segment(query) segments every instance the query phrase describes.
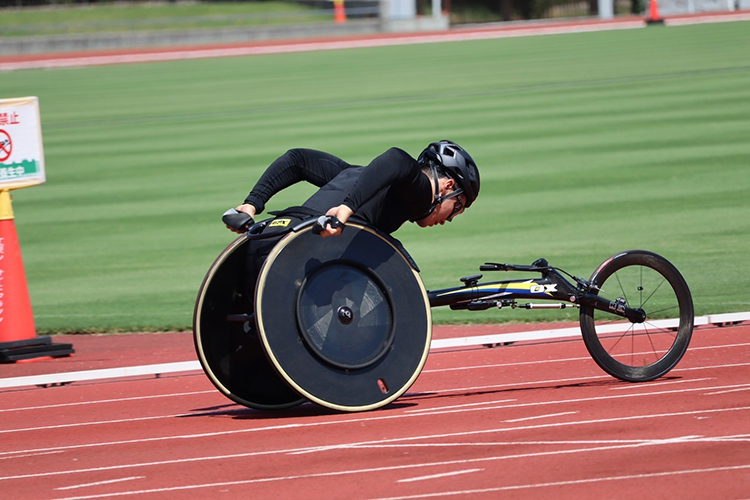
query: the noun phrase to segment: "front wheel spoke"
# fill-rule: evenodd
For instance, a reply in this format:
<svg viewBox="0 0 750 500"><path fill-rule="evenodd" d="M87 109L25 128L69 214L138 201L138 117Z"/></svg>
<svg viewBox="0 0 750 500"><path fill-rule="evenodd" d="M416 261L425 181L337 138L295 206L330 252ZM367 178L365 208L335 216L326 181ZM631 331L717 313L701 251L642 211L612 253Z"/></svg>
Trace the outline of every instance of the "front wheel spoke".
<svg viewBox="0 0 750 500"><path fill-rule="evenodd" d="M646 299L646 300L641 303L641 307L642 309L645 305L654 295L661 287L666 281L666 279L663 279L656 287Z"/></svg>
<svg viewBox="0 0 750 500"><path fill-rule="evenodd" d="M666 327L660 327L650 322L643 323L645 329L647 324L652 327L654 333L665 334L670 335L673 339L677 337L677 333L670 328Z"/></svg>
<svg viewBox="0 0 750 500"><path fill-rule="evenodd" d="M617 281L621 291L622 291L623 297L627 303L628 302L627 295L619 277L619 274L615 273L615 275L614 275Z"/></svg>
<svg viewBox="0 0 750 500"><path fill-rule="evenodd" d="M661 358L654 343L646 324L643 325L645 333L650 345L651 345L652 353L654 357L656 362Z"/></svg>
<svg viewBox="0 0 750 500"><path fill-rule="evenodd" d="M674 305L670 306L654 311L650 311L646 314L650 317L654 317L652 316L659 314L675 309L679 309L679 304Z"/></svg>
<svg viewBox="0 0 750 500"><path fill-rule="evenodd" d="M612 337L617 339L616 340L612 346L608 349L607 350L611 352L615 351L621 341L625 338L632 334L633 330L633 326L631 325L627 330L620 335L616 337ZM631 353L632 351L633 350L631 346ZM632 341L632 337L631 335L631 339Z"/></svg>

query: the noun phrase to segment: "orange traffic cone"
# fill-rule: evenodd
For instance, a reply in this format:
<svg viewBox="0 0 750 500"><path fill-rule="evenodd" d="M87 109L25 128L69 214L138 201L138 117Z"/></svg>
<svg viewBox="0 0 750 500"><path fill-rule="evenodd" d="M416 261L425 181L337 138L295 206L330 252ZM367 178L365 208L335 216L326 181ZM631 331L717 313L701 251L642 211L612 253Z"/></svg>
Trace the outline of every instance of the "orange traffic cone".
<svg viewBox="0 0 750 500"><path fill-rule="evenodd" d="M1 190L0 195L0 362L11 362L42 357L66 356L74 352L71 344L52 344L50 337L37 337L33 315L13 215L9 190Z"/></svg>
<svg viewBox="0 0 750 500"><path fill-rule="evenodd" d="M339 24L345 23L347 19L346 16L345 8L344 4L344 0L333 0L334 8L334 21Z"/></svg>
<svg viewBox="0 0 750 500"><path fill-rule="evenodd" d="M658 0L649 0L649 15L647 20L647 24L663 24L664 20L660 17L658 7Z"/></svg>

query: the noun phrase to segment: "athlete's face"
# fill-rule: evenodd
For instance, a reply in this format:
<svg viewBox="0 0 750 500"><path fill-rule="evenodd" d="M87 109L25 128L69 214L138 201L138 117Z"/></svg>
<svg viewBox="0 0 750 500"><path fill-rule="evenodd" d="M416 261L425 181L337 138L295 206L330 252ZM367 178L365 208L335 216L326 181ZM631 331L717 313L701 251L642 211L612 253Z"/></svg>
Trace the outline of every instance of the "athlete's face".
<svg viewBox="0 0 750 500"><path fill-rule="evenodd" d="M417 222L420 227L428 227L438 225L442 225L446 222L451 222L455 216L456 216L464 212L464 205L466 200L465 195L462 194L445 200L436 206L435 210L427 217Z"/></svg>

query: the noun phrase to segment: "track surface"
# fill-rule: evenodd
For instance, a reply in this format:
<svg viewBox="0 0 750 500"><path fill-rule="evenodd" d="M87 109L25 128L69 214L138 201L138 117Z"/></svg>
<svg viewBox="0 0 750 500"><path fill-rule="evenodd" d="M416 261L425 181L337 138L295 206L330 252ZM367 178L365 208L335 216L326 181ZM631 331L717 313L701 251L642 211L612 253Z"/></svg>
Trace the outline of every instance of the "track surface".
<svg viewBox="0 0 750 500"><path fill-rule="evenodd" d="M750 325L696 328L692 344L681 364L666 377L647 384L627 384L610 378L597 368L580 340L514 344L506 347L432 351L420 379L401 399L378 411L343 415L309 404L281 412L262 412L235 405L215 390L201 371L164 377L83 383L51 388L17 388L0 392L0 465L0 486L4 498L97 498L126 495L146 498L241 497L373 499L459 496L477 498L527 498L532 495L568 498L623 498L637 495L655 498L747 498L750 480ZM130 363L188 359L192 348L187 334L73 338L78 353L71 358L0 367L0 377L71 367L122 366L124 352Z"/></svg>
<svg viewBox="0 0 750 500"><path fill-rule="evenodd" d="M41 54L0 55L0 72L39 68L44 69L182 60L207 58L244 56L346 49L490 39L643 28L647 26L646 18L641 16L619 16L608 20L589 18L535 21L516 23L493 23L481 25L472 25L438 32L388 33L318 38L263 41L231 44L127 49ZM693 24L750 21L750 11L733 11L669 16L663 23L668 26L679 26Z"/></svg>
<svg viewBox="0 0 750 500"><path fill-rule="evenodd" d="M750 480L750 324L696 328L690 349L680 365L665 378L646 384L628 384L612 379L597 368L580 340L513 344L505 347L432 351L421 377L405 396L379 411L343 415L309 404L283 412L259 412L235 405L215 390L201 371L170 376L81 383L51 388L19 388L0 390L0 489L4 498L102 498L124 496L148 498L225 497L360 499L449 497L496 498L556 497L561 498L748 498ZM72 341L77 352L74 357L24 364L0 365L0 378L193 360L189 334L59 338L61 342ZM265 47L225 53L210 48L189 54L175 49L165 57L146 50L133 54L83 54L0 57L0 71L36 67L54 67L243 54L340 48L338 39L328 46ZM488 334L497 328L437 327L436 337ZM747 12L731 16L693 17L681 22L716 22L747 19ZM625 29L630 26L599 26L590 29ZM479 33L464 39L506 35Z"/></svg>

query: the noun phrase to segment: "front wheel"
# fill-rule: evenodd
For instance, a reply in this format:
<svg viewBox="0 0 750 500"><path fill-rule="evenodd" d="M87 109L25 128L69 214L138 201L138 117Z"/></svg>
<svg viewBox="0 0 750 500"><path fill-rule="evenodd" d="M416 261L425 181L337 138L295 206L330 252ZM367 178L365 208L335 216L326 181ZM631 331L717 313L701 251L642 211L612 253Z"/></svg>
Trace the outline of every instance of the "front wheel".
<svg viewBox="0 0 750 500"><path fill-rule="evenodd" d="M623 299L629 308L645 310L646 318L643 323L633 323L620 316L599 310L591 306L582 306L580 312L580 324L585 345L595 361L604 371L621 380L632 382L650 381L666 374L680 361L686 351L692 334L694 318L693 303L687 283L676 268L664 258L656 254L640 250L632 250L614 256L603 263L593 274L590 281L599 288L597 294L612 301Z"/></svg>

